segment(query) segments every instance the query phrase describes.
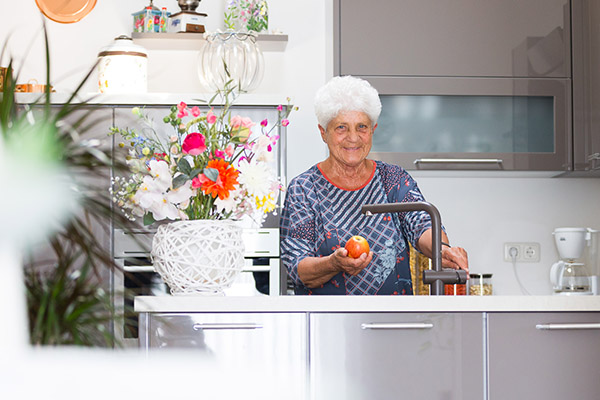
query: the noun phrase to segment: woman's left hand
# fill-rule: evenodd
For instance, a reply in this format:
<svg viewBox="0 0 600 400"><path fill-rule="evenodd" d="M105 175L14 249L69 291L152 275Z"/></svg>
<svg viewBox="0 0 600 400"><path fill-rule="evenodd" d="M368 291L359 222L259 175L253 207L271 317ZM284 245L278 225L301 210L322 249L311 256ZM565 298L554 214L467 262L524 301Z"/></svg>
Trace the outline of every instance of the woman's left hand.
<svg viewBox="0 0 600 400"><path fill-rule="evenodd" d="M469 269L468 264L468 257L467 253L465 249L460 247L452 247L442 246L442 268L462 269L468 272Z"/></svg>

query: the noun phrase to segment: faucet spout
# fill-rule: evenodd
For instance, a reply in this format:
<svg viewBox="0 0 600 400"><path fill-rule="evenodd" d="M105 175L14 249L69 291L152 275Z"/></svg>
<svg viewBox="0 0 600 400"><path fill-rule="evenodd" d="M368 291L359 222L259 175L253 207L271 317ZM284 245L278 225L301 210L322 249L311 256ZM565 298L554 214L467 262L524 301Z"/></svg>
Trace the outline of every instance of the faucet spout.
<svg viewBox="0 0 600 400"><path fill-rule="evenodd" d="M367 216L382 213L394 213L412 211L425 211L430 215L432 223L432 270L427 271L423 271L423 283L432 285L430 293L433 295L440 295L444 293L444 283L466 283L466 272L463 270L453 271L442 271L441 248L441 217L439 211L433 204L426 202L403 202L401 203L369 204L362 206L361 212Z"/></svg>

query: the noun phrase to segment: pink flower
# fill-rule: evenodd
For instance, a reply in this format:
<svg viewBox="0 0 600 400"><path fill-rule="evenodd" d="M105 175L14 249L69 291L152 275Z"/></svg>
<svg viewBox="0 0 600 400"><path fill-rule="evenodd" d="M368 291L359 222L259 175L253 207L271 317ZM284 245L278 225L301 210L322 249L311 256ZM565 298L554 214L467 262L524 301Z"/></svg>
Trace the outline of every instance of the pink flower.
<svg viewBox="0 0 600 400"><path fill-rule="evenodd" d="M240 141L245 142L248 138L252 134L251 129L255 124L251 119L247 117L242 117L238 115L231 118L231 135L235 137L239 137Z"/></svg>
<svg viewBox="0 0 600 400"><path fill-rule="evenodd" d="M213 124L216 122L217 118L215 114L213 113L212 109L209 111L208 112L206 118L207 123L212 124Z"/></svg>
<svg viewBox="0 0 600 400"><path fill-rule="evenodd" d="M193 117L199 117L201 113L201 111L199 107L195 106L191 108L191 112Z"/></svg>
<svg viewBox="0 0 600 400"><path fill-rule="evenodd" d="M178 111L177 116L177 118L182 118L188 115L187 109L187 105L186 103L182 101L177 106Z"/></svg>
<svg viewBox="0 0 600 400"><path fill-rule="evenodd" d="M226 156L232 157L234 153L234 148L233 144L230 144L226 147L225 152L228 155Z"/></svg>
<svg viewBox="0 0 600 400"><path fill-rule="evenodd" d="M280 111L284 110L283 109L283 107L281 104L277 106L277 110Z"/></svg>
<svg viewBox="0 0 600 400"><path fill-rule="evenodd" d="M261 121L260 124L262 127L266 127L268 123L268 121L269 120L265 119Z"/></svg>
<svg viewBox="0 0 600 400"><path fill-rule="evenodd" d="M289 120L285 119L284 118L281 122L282 126L287 127L289 124Z"/></svg>
<svg viewBox="0 0 600 400"><path fill-rule="evenodd" d="M189 154L193 156L200 154L206 150L205 139L203 135L199 133L195 132L187 135L183 142L182 147L182 152L185 154Z"/></svg>
<svg viewBox="0 0 600 400"><path fill-rule="evenodd" d="M276 136L270 137L271 143L267 148L267 149L270 153L272 150L272 146L276 145L278 138L279 140L279 135L274 135Z"/></svg>
<svg viewBox="0 0 600 400"><path fill-rule="evenodd" d="M225 157L225 152L221 150L217 149L215 149L214 153L214 157L216 158L220 158L224 159Z"/></svg>

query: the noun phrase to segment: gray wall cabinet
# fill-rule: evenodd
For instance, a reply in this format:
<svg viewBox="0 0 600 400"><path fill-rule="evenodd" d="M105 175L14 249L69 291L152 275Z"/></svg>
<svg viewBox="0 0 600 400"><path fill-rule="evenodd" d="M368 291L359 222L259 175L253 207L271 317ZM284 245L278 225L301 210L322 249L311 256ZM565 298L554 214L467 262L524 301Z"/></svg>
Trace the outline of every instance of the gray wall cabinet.
<svg viewBox="0 0 600 400"><path fill-rule="evenodd" d="M578 16L580 6L568 0L490 1L468 0L442 2L434 0L372 1L368 5L358 0L335 0L334 5L334 74L360 76L370 81L382 96L383 110L376 133L371 156L409 169L549 171L573 171L572 54L573 41L582 35L572 36L572 19Z"/></svg>
<svg viewBox="0 0 600 400"><path fill-rule="evenodd" d="M339 52L336 64L337 72L342 75L381 76L442 76L477 77L570 77L570 0L540 0L518 1L494 0L457 0L449 2L434 0L405 0L399 1L373 0L367 3L360 0L336 0L334 8L339 26L336 43Z"/></svg>
<svg viewBox="0 0 600 400"><path fill-rule="evenodd" d="M574 143L574 171L585 171L584 176L600 176L600 38L600 3L596 0L573 0L573 121Z"/></svg>

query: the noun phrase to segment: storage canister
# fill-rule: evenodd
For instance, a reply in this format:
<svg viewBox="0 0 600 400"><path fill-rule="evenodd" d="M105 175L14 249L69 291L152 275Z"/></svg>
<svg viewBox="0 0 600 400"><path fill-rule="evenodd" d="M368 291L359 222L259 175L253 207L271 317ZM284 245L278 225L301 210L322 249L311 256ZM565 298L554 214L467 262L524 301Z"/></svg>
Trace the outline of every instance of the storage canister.
<svg viewBox="0 0 600 400"><path fill-rule="evenodd" d="M132 39L124 35L115 38L113 43L101 50L98 55L99 59L98 66L98 79L99 91L102 93L143 93L147 92L147 51L141 46L134 44Z"/></svg>
<svg viewBox="0 0 600 400"><path fill-rule="evenodd" d="M469 295L477 295L481 296L486 295L493 295L492 274L478 274L472 273L468 282L469 286Z"/></svg>

